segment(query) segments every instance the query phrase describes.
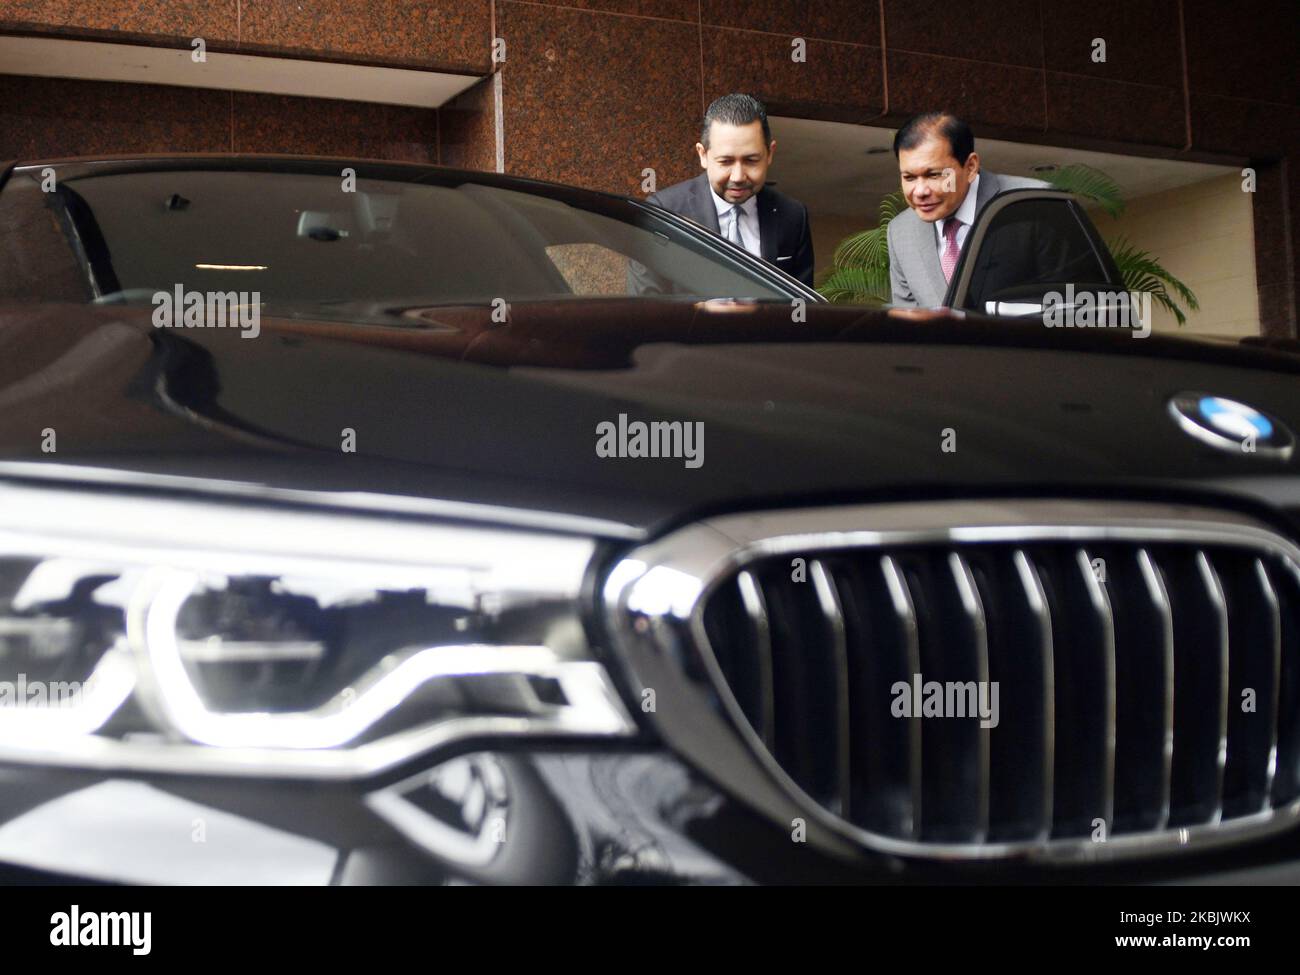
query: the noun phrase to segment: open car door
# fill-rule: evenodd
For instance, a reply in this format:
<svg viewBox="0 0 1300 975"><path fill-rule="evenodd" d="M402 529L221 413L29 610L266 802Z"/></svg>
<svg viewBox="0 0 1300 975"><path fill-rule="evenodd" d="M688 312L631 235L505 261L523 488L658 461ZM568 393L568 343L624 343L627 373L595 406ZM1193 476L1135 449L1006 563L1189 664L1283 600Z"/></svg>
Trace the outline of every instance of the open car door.
<svg viewBox="0 0 1300 975"><path fill-rule="evenodd" d="M947 307L992 315L1040 318L1047 313L1073 313L1082 295L1093 308L1129 301L1115 261L1080 203L1066 191L1038 188L1008 190L993 197L977 215L953 275L944 302Z"/></svg>

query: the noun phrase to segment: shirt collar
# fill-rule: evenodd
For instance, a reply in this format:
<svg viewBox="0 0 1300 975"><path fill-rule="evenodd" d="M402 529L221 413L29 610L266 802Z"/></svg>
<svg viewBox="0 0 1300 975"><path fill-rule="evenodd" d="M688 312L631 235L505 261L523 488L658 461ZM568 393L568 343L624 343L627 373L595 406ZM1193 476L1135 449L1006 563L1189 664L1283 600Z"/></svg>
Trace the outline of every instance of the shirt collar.
<svg viewBox="0 0 1300 975"><path fill-rule="evenodd" d="M972 224L976 214L978 187L980 176L978 172L972 180L967 193L962 203L952 216L938 221L937 232L940 240L943 239L944 228L947 220L954 217L963 225L968 227Z"/></svg>
<svg viewBox="0 0 1300 975"><path fill-rule="evenodd" d="M719 219L728 214L734 205L721 198L710 186L710 195L713 200ZM748 216L755 216L757 209L757 193L752 195L745 202L740 205L743 212Z"/></svg>

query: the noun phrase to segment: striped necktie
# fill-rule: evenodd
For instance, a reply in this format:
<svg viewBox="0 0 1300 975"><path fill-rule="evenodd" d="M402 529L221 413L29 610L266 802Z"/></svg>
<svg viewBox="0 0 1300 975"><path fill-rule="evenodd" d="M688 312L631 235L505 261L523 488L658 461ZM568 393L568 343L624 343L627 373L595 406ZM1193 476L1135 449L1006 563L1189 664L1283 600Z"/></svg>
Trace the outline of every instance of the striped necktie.
<svg viewBox="0 0 1300 975"><path fill-rule="evenodd" d="M727 235L727 239L743 249L744 245L740 230L740 221L742 210L741 205L734 205L730 212L731 218Z"/></svg>

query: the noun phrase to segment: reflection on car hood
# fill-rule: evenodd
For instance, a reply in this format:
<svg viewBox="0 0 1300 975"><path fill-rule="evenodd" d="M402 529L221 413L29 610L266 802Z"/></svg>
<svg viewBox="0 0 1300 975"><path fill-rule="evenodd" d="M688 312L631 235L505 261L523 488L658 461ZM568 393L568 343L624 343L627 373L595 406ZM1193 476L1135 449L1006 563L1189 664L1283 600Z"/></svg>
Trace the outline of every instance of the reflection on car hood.
<svg viewBox="0 0 1300 975"><path fill-rule="evenodd" d="M1274 499L1300 462L1218 454L1181 433L1167 413L1168 399L1179 391L1200 390L1244 401L1300 430L1300 356L1279 347L1152 336L1141 340L1119 330L1064 330L942 313L909 317L844 306L614 299L513 305L505 322L487 306L410 310L399 327L263 318L257 339L230 329L154 329L148 308L40 305L0 307L0 474L60 473L83 467L313 492L357 492L560 513L599 520L613 534L629 535L726 507L983 493L1208 491ZM621 419L702 423L703 466L689 467L682 458L598 457L598 425Z"/></svg>

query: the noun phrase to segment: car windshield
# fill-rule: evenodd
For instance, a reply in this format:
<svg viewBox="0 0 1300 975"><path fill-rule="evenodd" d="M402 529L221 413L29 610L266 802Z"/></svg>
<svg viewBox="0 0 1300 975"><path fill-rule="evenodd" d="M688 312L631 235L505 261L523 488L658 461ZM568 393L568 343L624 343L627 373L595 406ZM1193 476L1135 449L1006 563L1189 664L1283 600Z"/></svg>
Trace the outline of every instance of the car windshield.
<svg viewBox="0 0 1300 975"><path fill-rule="evenodd" d="M254 293L267 313L357 320L388 319L412 308L458 304L632 296L787 299L800 292L706 237L686 231L674 220L628 200L541 186L535 192L470 181L454 173L414 169L406 177L369 178L353 174L212 169L169 169L74 173L40 185L49 167L17 169L0 197L0 216L29 228L24 247L31 248L31 233L42 233L41 266L22 273L23 254L0 255L7 267L0 297L21 300L73 300L148 304L156 293L176 290ZM41 210L53 210L53 219L37 219Z"/></svg>

